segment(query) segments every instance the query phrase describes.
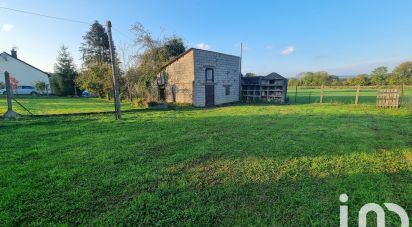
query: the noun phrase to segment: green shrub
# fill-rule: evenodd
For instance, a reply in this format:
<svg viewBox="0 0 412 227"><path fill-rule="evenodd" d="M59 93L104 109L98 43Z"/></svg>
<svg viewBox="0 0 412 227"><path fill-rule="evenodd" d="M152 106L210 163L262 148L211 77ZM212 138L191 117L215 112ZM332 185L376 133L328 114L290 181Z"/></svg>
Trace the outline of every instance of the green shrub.
<svg viewBox="0 0 412 227"><path fill-rule="evenodd" d="M145 99L141 98L137 98L135 99L131 102L131 106L136 107L147 107L147 105L145 101Z"/></svg>

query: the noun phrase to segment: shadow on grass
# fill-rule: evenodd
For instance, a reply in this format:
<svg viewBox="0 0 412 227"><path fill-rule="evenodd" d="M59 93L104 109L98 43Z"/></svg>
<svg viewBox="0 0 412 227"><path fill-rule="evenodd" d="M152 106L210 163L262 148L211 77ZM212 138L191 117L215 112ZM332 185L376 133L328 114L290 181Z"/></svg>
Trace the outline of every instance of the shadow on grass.
<svg viewBox="0 0 412 227"><path fill-rule="evenodd" d="M250 113L248 108L233 108L190 111L154 111L126 115L122 121L114 121L111 116L54 117L21 121L1 121L7 132L0 136L2 151L0 155L2 170L0 177L0 193L4 196L0 205L0 218L10 225L39 224L135 224L180 225L184 224L213 225L225 225L244 224L297 226L318 225L337 225L339 214L339 194L346 193L350 196L350 220L353 225L359 208L367 202L395 202L411 211L411 174L412 156L409 142L412 136L410 117L362 114L327 114L320 112L297 112L263 108ZM388 223L399 224L395 217L388 216Z"/></svg>
<svg viewBox="0 0 412 227"><path fill-rule="evenodd" d="M151 191L141 192L135 199L120 209L110 211L96 222L100 224L129 223L148 225L182 225L186 224L215 225L263 225L286 226L339 226L339 208L341 204L338 199L340 194L345 193L349 195L349 221L350 226L356 226L359 209L364 205L371 202L383 205L384 202L392 202L401 205L409 214L411 210L411 197L406 187L412 179L411 171L400 171L396 173L368 173L352 174L348 176L322 177L313 177L309 175L302 175L293 179L284 178L263 182L234 182L216 183L207 178L196 181L184 172L175 176L165 175ZM386 212L386 225L391 226L400 226L400 220L394 213ZM374 226L376 221L372 216L368 216L368 224ZM210 170L211 175L215 174Z"/></svg>

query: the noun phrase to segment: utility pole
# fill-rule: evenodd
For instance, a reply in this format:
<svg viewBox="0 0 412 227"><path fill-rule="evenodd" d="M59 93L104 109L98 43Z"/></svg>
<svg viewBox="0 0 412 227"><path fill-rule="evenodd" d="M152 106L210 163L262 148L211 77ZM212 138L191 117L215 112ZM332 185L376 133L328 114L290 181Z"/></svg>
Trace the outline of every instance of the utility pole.
<svg viewBox="0 0 412 227"><path fill-rule="evenodd" d="M240 46L240 67L239 71L240 69L239 76L239 101L243 100L242 99L242 65L243 49L243 44L241 41Z"/></svg>
<svg viewBox="0 0 412 227"><path fill-rule="evenodd" d="M242 64L243 50L243 44L241 41L240 48L240 75L242 72Z"/></svg>
<svg viewBox="0 0 412 227"><path fill-rule="evenodd" d="M121 108L119 92L119 88L118 77L117 72L115 55L113 47L112 35L111 28L111 22L107 20L106 25L108 30L108 34L110 51L111 61L112 65L113 77L114 93L115 109L115 113L116 119L120 119L121 117Z"/></svg>

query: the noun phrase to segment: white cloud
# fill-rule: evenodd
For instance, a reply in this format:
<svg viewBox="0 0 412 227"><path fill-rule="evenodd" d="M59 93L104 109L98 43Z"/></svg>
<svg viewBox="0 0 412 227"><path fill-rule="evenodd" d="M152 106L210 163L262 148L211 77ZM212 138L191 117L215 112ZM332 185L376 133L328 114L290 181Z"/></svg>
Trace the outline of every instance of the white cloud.
<svg viewBox="0 0 412 227"><path fill-rule="evenodd" d="M15 27L11 24L3 24L2 27L2 31L7 32L9 32Z"/></svg>
<svg viewBox="0 0 412 227"><path fill-rule="evenodd" d="M287 48L282 51L281 54L286 56L291 54L295 52L295 48L292 46L291 46Z"/></svg>
<svg viewBox="0 0 412 227"><path fill-rule="evenodd" d="M200 43L196 45L196 48L205 50L209 50L210 48L211 47L207 44L203 43Z"/></svg>

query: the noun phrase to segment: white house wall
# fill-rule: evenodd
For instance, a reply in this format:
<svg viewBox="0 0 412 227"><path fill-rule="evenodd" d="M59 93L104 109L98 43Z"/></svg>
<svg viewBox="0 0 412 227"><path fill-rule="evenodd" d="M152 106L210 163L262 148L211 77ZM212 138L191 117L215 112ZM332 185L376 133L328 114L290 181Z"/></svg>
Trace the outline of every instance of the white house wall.
<svg viewBox="0 0 412 227"><path fill-rule="evenodd" d="M49 85L49 80L48 75L44 73L6 54L2 53L0 56L0 81L4 83L4 71L8 71L12 77L19 81L18 86L33 86L35 81L41 81L45 82Z"/></svg>

